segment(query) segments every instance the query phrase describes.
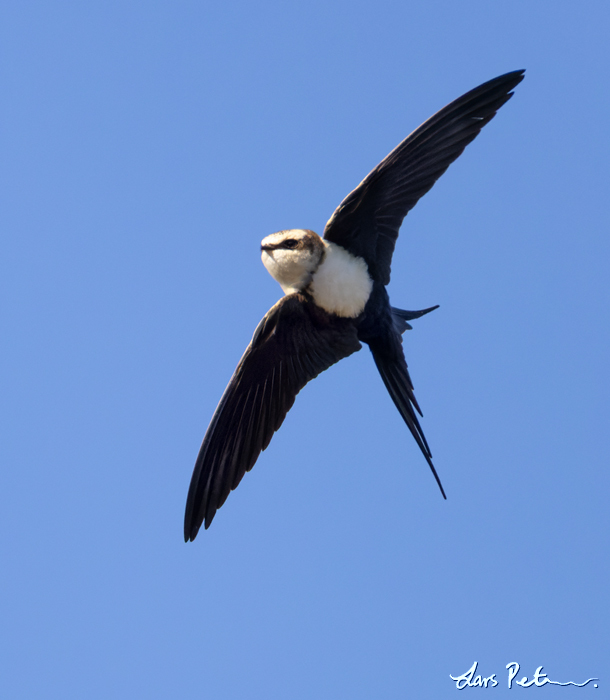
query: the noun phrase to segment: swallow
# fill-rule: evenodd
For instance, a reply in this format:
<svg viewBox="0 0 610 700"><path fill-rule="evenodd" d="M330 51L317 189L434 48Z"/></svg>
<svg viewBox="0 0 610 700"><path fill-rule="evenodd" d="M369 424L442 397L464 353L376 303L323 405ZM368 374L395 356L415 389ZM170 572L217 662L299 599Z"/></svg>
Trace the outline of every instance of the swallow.
<svg viewBox="0 0 610 700"><path fill-rule="evenodd" d="M213 415L196 460L187 499L184 526L185 541L194 540L202 524L208 529L218 509L268 446L275 431L279 430L299 391L324 370L368 345L379 373L395 405L428 463L444 498L446 497L418 418L422 413L415 397L402 346L402 334L412 326L408 323L439 307L410 312L391 306L387 292L393 252L404 217L511 97L513 89L523 80L524 70L504 74L477 87L441 109L408 136L342 201L325 226L323 237L308 229L283 230L265 237L261 244L262 262L285 294L261 320Z"/></svg>

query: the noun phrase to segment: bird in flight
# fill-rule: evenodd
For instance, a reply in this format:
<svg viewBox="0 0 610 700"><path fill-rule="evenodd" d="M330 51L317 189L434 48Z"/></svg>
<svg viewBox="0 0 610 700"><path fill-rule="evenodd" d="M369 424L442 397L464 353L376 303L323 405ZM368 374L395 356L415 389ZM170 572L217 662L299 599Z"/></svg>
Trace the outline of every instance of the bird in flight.
<svg viewBox="0 0 610 700"><path fill-rule="evenodd" d="M339 205L325 227L323 238L308 229L283 230L263 238L261 246L262 262L286 295L263 316L219 403L204 438L194 468L187 499L184 528L185 541L194 540L202 524L208 529L218 509L267 447L303 387L323 371L367 344L386 388L429 465L442 493L446 497L416 413L422 414L415 397L402 346L402 335L411 321L438 307L411 312L391 306L385 286L390 282L391 259L404 217L511 97L512 91L524 77L523 69L490 80L447 105L404 139Z"/></svg>

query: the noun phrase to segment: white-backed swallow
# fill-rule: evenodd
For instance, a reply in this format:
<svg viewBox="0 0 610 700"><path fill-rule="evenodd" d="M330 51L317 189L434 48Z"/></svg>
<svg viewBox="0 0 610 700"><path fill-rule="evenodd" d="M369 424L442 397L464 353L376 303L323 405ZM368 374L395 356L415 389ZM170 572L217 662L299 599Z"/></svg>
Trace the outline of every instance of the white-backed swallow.
<svg viewBox="0 0 610 700"><path fill-rule="evenodd" d="M312 379L338 361L368 345L387 390L426 459L445 498L444 493L416 413L422 414L415 398L402 347L402 333L411 326L407 323L438 307L412 312L391 307L386 289L389 282L392 255L403 218L510 98L514 88L523 80L524 70L505 74L479 86L443 108L402 141L340 204L326 225L323 239L309 229L284 230L266 237L261 243L262 262L286 294L262 319L214 413L197 457L187 499L184 530L185 541L194 540L203 522L206 530L231 491L236 488L280 427L298 392Z"/></svg>

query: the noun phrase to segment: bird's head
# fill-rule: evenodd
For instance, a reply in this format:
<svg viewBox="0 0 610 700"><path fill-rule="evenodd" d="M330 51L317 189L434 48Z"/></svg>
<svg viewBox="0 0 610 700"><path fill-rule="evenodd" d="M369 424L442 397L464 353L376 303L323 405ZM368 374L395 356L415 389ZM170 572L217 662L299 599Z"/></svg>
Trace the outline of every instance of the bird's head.
<svg viewBox="0 0 610 700"><path fill-rule="evenodd" d="M325 249L322 239L313 230L295 229L277 232L266 237L261 243L261 253L262 261L270 274L281 286L285 294L289 294L301 291L311 282L312 276L322 261Z"/></svg>

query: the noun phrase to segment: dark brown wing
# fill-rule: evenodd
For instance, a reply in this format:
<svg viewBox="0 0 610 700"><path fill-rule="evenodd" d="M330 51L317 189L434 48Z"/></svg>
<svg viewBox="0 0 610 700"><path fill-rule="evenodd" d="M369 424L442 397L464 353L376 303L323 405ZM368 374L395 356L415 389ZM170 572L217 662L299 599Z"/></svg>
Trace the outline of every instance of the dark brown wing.
<svg viewBox="0 0 610 700"><path fill-rule="evenodd" d="M494 117L497 111L512 95L511 90L523 80L524 71L520 70L500 76L472 90L440 110L400 143L343 201L335 211L325 227L324 237L366 260L372 277L385 285L389 283L391 260L400 227L405 216L490 120Z"/></svg>
<svg viewBox="0 0 610 700"><path fill-rule="evenodd" d="M312 379L335 363L361 348L353 320L328 316L299 294L293 294L283 298L268 312L259 325L220 401L206 433L197 458L187 498L184 533L185 541L194 540L202 523L208 528L217 510L222 506L231 490L235 489L246 472L252 468L260 454L269 444L274 432L278 430L300 390Z"/></svg>

